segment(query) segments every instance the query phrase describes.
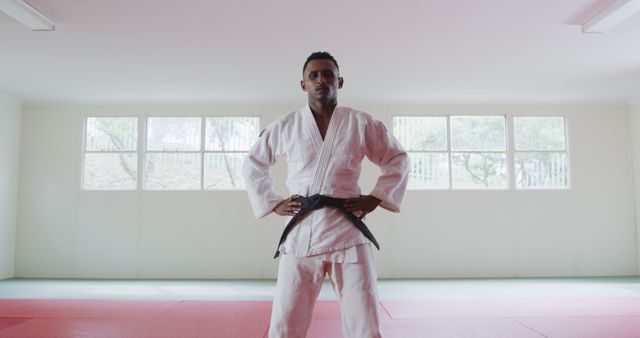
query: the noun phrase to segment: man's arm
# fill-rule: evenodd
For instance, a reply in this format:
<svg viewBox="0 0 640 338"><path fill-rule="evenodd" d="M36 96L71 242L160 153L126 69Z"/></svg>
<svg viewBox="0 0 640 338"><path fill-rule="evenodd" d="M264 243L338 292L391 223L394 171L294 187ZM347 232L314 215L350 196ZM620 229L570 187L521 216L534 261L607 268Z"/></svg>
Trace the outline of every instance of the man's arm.
<svg viewBox="0 0 640 338"><path fill-rule="evenodd" d="M261 218L267 215L273 211L275 207L285 200L274 192L274 181L269 168L275 163L277 139L277 133L274 133L272 128L266 128L260 135L259 139L250 150L243 164L243 172L245 179L249 199L256 218Z"/></svg>
<svg viewBox="0 0 640 338"><path fill-rule="evenodd" d="M369 195L380 200L379 205L388 210L395 212L399 212L401 203L405 193L407 184L409 168L409 162L407 153L400 144L380 121L372 119L365 128L366 155L369 160L380 167L381 173L373 190Z"/></svg>

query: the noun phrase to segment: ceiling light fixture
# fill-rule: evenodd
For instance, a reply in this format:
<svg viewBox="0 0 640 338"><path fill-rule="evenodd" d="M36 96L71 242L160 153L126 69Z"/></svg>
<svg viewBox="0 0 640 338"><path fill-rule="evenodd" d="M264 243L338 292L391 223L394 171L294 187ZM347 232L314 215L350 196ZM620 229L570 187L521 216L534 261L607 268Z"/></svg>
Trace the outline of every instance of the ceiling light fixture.
<svg viewBox="0 0 640 338"><path fill-rule="evenodd" d="M55 23L43 14L23 0L0 0L0 10L17 21L35 31L53 31L55 28Z"/></svg>
<svg viewBox="0 0 640 338"><path fill-rule="evenodd" d="M583 33L603 33L614 26L640 10L640 0L615 0L613 3L582 26Z"/></svg>

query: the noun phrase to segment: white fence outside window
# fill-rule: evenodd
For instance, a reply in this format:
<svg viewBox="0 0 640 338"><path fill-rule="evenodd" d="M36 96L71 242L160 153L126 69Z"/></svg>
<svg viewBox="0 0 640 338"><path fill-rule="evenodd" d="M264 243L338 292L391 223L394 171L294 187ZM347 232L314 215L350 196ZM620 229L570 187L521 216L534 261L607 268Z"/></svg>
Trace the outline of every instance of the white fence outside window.
<svg viewBox="0 0 640 338"><path fill-rule="evenodd" d="M393 132L409 154L411 162L409 185L409 189L505 189L509 188L524 189L567 189L569 184L568 156L564 118L552 116L522 117L510 117L514 123L508 124L507 116L397 116L393 118ZM513 126L514 141L509 140L507 126ZM514 142L513 147L509 147L509 142Z"/></svg>
<svg viewBox="0 0 640 338"><path fill-rule="evenodd" d="M138 117L88 117L86 120L83 165L82 190L136 190L137 186L138 166L137 158L138 154Z"/></svg>
<svg viewBox="0 0 640 338"><path fill-rule="evenodd" d="M84 190L136 190L139 184L143 190L235 190L246 189L241 170L242 161L258 136L260 122L258 117L228 117L150 117L145 120L144 137L144 146L139 145L137 117L88 117L86 123L83 180L82 186ZM138 148L144 149L142 161L138 160ZM143 167L143 173L138 171L139 162Z"/></svg>

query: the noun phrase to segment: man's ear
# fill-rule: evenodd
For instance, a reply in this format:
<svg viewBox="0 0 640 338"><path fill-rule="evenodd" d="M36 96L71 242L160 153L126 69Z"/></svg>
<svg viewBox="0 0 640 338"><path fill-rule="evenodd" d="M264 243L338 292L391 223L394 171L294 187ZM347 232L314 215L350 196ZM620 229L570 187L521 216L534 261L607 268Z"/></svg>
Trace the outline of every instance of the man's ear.
<svg viewBox="0 0 640 338"><path fill-rule="evenodd" d="M300 81L301 89L305 92L307 91L304 80L302 80Z"/></svg>
<svg viewBox="0 0 640 338"><path fill-rule="evenodd" d="M338 88L342 88L344 83L344 79L341 77L339 77L339 84Z"/></svg>

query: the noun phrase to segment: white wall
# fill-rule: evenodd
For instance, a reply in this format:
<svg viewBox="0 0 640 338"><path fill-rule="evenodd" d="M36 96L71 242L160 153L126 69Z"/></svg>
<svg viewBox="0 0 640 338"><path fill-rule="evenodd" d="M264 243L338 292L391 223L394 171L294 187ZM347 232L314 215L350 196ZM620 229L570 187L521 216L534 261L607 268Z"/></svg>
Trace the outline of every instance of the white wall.
<svg viewBox="0 0 640 338"><path fill-rule="evenodd" d="M0 279L13 278L14 274L16 226L18 191L18 180L19 176L18 171L20 143L21 117L21 104L16 100L0 94Z"/></svg>
<svg viewBox="0 0 640 338"><path fill-rule="evenodd" d="M637 275L637 255L629 111L623 106L573 105L366 105L356 106L367 110L390 125L392 114L467 114L564 115L568 122L572 189L564 191L409 191L401 214L376 211L367 221L384 249L377 256L379 275L383 277L463 277L560 276ZM225 105L184 104L157 106L127 106L35 105L24 108L16 271L18 277L117 278L273 278L277 263L271 258L284 221L274 216L257 221L252 218L244 192L80 192L81 134L83 119L87 114L159 115L228 114L261 115L263 126L279 115L296 108L298 104L284 105L233 104ZM362 179L363 191L367 191L375 182L376 169L367 165ZM284 165L274 169L278 182L283 183Z"/></svg>
<svg viewBox="0 0 640 338"><path fill-rule="evenodd" d="M633 156L633 162L635 185L635 199L636 221L636 233L638 245L638 256L639 272L640 270L640 99L636 99L630 106L631 123L631 137Z"/></svg>

